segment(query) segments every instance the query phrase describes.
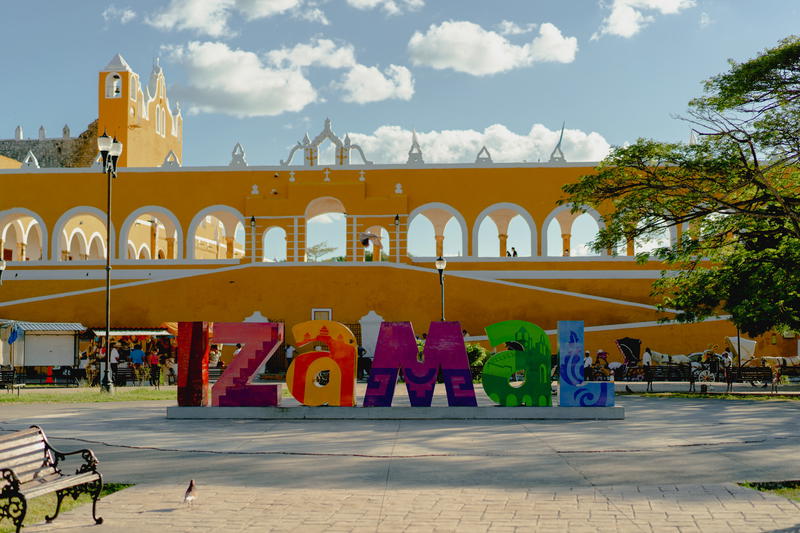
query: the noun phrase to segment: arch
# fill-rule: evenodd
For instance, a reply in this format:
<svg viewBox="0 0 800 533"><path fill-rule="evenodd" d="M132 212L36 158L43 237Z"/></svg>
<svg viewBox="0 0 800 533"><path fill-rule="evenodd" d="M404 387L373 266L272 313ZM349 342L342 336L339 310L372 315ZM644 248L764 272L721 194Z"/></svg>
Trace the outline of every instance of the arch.
<svg viewBox="0 0 800 533"><path fill-rule="evenodd" d="M429 219L424 215L419 215L409 222L407 232L407 254L411 257L435 257L435 229ZM413 233L418 235L413 241L408 238ZM420 253L414 253L419 250ZM430 248L430 253L427 252Z"/></svg>
<svg viewBox="0 0 800 533"><path fill-rule="evenodd" d="M134 245L132 241L128 241L126 250L126 254L124 257L127 259L133 260L137 259L137 253Z"/></svg>
<svg viewBox="0 0 800 533"><path fill-rule="evenodd" d="M137 259L142 260L148 260L152 258L150 247L145 243L143 243L138 250Z"/></svg>
<svg viewBox="0 0 800 533"><path fill-rule="evenodd" d="M264 231L262 237L262 262L283 262L287 260L287 251L286 232L284 228L277 226L271 226Z"/></svg>
<svg viewBox="0 0 800 533"><path fill-rule="evenodd" d="M162 206L148 205L139 208L130 213L121 226L119 257L125 257L125 247L129 237L130 230L137 219L146 214L156 214L159 221L163 223L168 236L175 235L174 253L176 257L168 259L181 259L183 246L183 231L179 221L172 211Z"/></svg>
<svg viewBox="0 0 800 533"><path fill-rule="evenodd" d="M73 261L86 260L88 253L88 244L84 232L79 228L75 228L67 238L66 241L68 244L67 248L69 255L68 260Z"/></svg>
<svg viewBox="0 0 800 533"><path fill-rule="evenodd" d="M305 261L309 260L307 252L312 247L325 242L334 249L318 259L332 254L332 257L341 256L349 260L348 253L349 248L348 243L352 237L348 234L348 223L345 206L339 199L331 196L324 196L313 199L308 203L304 212L305 230L305 247L303 254ZM329 234L331 238L320 240L318 233ZM327 230L320 229L327 226Z"/></svg>
<svg viewBox="0 0 800 533"><path fill-rule="evenodd" d="M119 73L115 72L111 72L106 76L105 83L105 98L120 98L122 94L122 79Z"/></svg>
<svg viewBox="0 0 800 533"><path fill-rule="evenodd" d="M0 250L1 255L0 259L7 257L11 261L17 261L22 260L19 255L19 243L24 242L24 238L21 233L20 226L16 220L8 223L2 230L3 250ZM9 250L10 254L6 255L5 250Z"/></svg>
<svg viewBox="0 0 800 533"><path fill-rule="evenodd" d="M28 260L41 260L44 249L42 246L42 232L40 224L34 220L28 227L26 241L26 255Z"/></svg>
<svg viewBox="0 0 800 533"><path fill-rule="evenodd" d="M534 219L526 209L517 204L509 202L500 202L489 206L482 211L477 217L473 226L472 237L472 256L478 256L479 244L479 230L483 220L494 211L501 209L506 209L516 211L518 215L527 223L530 233L530 244L531 256L538 256L537 245L537 237L538 231Z"/></svg>
<svg viewBox="0 0 800 533"><path fill-rule="evenodd" d="M95 232L88 238L89 244L87 250L89 260L100 260L105 259L106 255L105 240L99 233Z"/></svg>
<svg viewBox="0 0 800 533"><path fill-rule="evenodd" d="M411 211L408 218L409 229L412 222L416 216L422 214L426 211L436 209L447 211L455 218L461 230L461 244L462 256L469 256L469 231L465 219L461 213L450 205L440 202L431 202L426 204L419 206ZM408 235L405 236L408 240Z"/></svg>
<svg viewBox="0 0 800 533"><path fill-rule="evenodd" d="M306 222L311 219L322 214L336 212L345 213L347 212L343 203L337 198L329 196L319 197L309 202L306 207L304 214Z"/></svg>
<svg viewBox="0 0 800 533"><path fill-rule="evenodd" d="M62 237L67 238L64 234L64 229L68 222L73 218L80 215L86 215L93 216L98 219L104 228L106 223L106 213L98 208L91 206L77 206L68 210L61 215L54 226L52 234L55 236L51 244L51 258L59 261L61 249L66 249L67 243L62 241ZM110 231L110 244L109 248L112 252L115 249L116 237L115 227L112 221Z"/></svg>
<svg viewBox="0 0 800 533"><path fill-rule="evenodd" d="M191 260L195 260L195 238L198 227L207 215L212 215L219 219L223 224L226 236L234 237L236 230L236 224L240 223L244 225L244 216L236 209L226 205L219 204L204 208L195 215L192 220L186 233L185 246L185 257ZM245 242L245 256L247 251Z"/></svg>
<svg viewBox="0 0 800 533"><path fill-rule="evenodd" d="M165 254L164 250L159 248L157 251L157 259L162 260L166 258L166 254Z"/></svg>
<svg viewBox="0 0 800 533"><path fill-rule="evenodd" d="M373 225L366 229L366 233L372 233L379 236L381 240L381 257L375 259L373 242L368 242L368 246L364 247L364 260L366 260L366 253L371 253L373 257L372 261L383 261L383 255L386 255L389 259L391 256L391 237L388 229L380 225Z"/></svg>
<svg viewBox="0 0 800 533"><path fill-rule="evenodd" d="M596 252L590 251L587 244L593 239L583 240L576 239L576 234L574 230L575 226L585 226L589 220L594 226L594 235L596 235L599 230L599 226L594 218L589 213L583 213L574 219L572 223L572 227L570 243L570 257L577 257L596 256L603 255Z"/></svg>
<svg viewBox="0 0 800 533"><path fill-rule="evenodd" d="M547 231L550 223L558 214L572 209L572 204L564 204L557 207L548 214L541 227L542 236L541 243L542 254L546 256L548 244ZM599 229L604 229L605 225L600 214L594 209L588 206L581 206L580 209L594 218L594 219L597 224ZM607 255L607 251L603 250L601 256Z"/></svg>
<svg viewBox="0 0 800 533"><path fill-rule="evenodd" d="M26 208L12 208L0 212L0 231L2 231L9 223L18 218L25 217L29 217L33 219L39 229L39 243L41 254L41 260L47 259L48 242L49 234L42 218L36 213ZM28 229L29 234L33 225L31 224Z"/></svg>

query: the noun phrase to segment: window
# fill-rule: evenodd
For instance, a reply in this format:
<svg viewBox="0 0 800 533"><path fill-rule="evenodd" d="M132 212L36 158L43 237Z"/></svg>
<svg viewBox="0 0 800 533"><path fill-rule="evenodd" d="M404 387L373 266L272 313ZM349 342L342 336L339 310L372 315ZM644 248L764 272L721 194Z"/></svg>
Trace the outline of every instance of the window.
<svg viewBox="0 0 800 533"><path fill-rule="evenodd" d="M332 320L332 308L313 308L311 312L311 316L312 320Z"/></svg>

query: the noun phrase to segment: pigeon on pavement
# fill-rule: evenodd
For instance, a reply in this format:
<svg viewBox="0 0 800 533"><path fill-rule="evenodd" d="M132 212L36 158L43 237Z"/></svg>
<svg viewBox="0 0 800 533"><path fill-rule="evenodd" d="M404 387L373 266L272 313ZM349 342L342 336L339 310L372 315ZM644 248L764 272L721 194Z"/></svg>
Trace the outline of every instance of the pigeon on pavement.
<svg viewBox="0 0 800 533"><path fill-rule="evenodd" d="M197 496L197 488L194 480L192 479L190 482L185 494L183 502L191 507L193 503Z"/></svg>

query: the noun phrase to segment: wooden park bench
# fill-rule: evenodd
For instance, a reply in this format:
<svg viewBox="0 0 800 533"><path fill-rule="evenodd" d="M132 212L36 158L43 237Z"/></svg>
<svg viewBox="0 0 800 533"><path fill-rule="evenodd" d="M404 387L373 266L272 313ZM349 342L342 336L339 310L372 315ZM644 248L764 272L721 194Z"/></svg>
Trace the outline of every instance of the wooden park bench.
<svg viewBox="0 0 800 533"><path fill-rule="evenodd" d="M653 392L653 381L688 381L690 384L690 392L693 388L694 381L691 367L687 365L677 365L670 364L666 365L652 365L644 368L644 376L647 383L646 392Z"/></svg>
<svg viewBox="0 0 800 533"><path fill-rule="evenodd" d="M135 383L135 376L132 368L128 366L123 367L118 367L116 371L113 374L113 379L115 386L126 386L130 382Z"/></svg>
<svg viewBox="0 0 800 533"><path fill-rule="evenodd" d="M19 382L19 381L13 368L8 370L0 370L0 388L6 389L10 392L16 390L19 396L20 390L26 385Z"/></svg>
<svg viewBox="0 0 800 533"><path fill-rule="evenodd" d="M92 514L96 524L101 524L104 520L96 515L96 505L103 487L102 475L96 470L98 462L91 449L83 449L65 453L55 450L48 442L43 430L37 426L30 426L32 428L0 436L0 518L9 517L19 533L26 514L29 500L36 497L55 492L57 499L56 509L53 515L44 517L49 524L58 516L63 499L70 495L74 500L82 493L88 493L93 499ZM62 473L63 463L67 457L78 454L84 462L76 469L75 474Z"/></svg>

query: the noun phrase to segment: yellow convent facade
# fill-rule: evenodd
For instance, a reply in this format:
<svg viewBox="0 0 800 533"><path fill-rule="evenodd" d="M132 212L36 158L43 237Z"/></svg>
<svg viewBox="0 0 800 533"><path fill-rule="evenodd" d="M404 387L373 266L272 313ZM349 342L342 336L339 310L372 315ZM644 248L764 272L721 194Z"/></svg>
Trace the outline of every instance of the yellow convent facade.
<svg viewBox="0 0 800 533"><path fill-rule="evenodd" d="M444 253L446 233L458 242L459 255L448 257L445 281L447 320L458 320L479 341L487 324L508 319L527 320L553 331L558 320L585 320L587 348L614 351L614 339L630 336L663 353L685 353L704 349L736 334L736 328L724 318L691 325L661 324L649 289L664 265L635 263L636 244L630 242L623 255L569 257L572 225L578 215L557 204L563 185L593 171L593 165L561 162L498 164L484 151L474 164L425 164L413 149L406 165L371 164L358 147L335 136L329 120L315 139L305 138L279 166L248 167L238 145L228 166L182 167L182 116L169 106L162 69L157 64L146 86L119 55L99 74L99 126L125 145L114 187L110 249L105 246L106 176L97 168L0 168L4 194L0 199L0 248L8 263L0 288L0 317L32 321L71 321L99 328L104 322L104 257L110 252L112 267L112 326L156 327L165 322L194 320L233 321L264 317L293 324L322 316L353 325L372 312L389 321L411 320L419 334L440 317L439 280L434 258L409 255L408 229L419 220L429 220L436 256ZM342 261L320 263L308 261L307 222L326 212L344 215L347 241ZM514 219L523 221L531 256L507 257L509 226ZM794 355L795 342L769 336L760 340L758 354ZM488 220L497 228L493 256L479 249L479 228ZM555 220L559 227L563 253L548 257L548 229ZM335 145L336 165L319 166L319 146L328 141ZM365 261L364 232L385 237L373 246L374 261ZM290 165L295 150L303 153L301 165ZM360 164L350 163L351 151L360 152ZM587 209L588 215L602 225L600 213ZM281 243L280 249L267 249L264 242ZM158 191L156 206L147 191ZM679 238L680 227L667 238Z"/></svg>

